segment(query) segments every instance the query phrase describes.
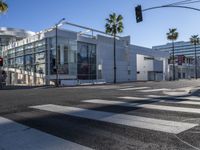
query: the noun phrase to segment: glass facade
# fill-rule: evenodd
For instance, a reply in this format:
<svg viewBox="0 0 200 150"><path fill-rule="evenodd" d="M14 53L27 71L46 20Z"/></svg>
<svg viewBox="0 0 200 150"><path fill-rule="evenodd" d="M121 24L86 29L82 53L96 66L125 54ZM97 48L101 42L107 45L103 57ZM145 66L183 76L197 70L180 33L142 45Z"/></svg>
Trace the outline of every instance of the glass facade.
<svg viewBox="0 0 200 150"><path fill-rule="evenodd" d="M78 79L87 80L93 80L97 78L97 74L96 53L96 45L82 42L78 42L78 70L77 75Z"/></svg>
<svg viewBox="0 0 200 150"><path fill-rule="evenodd" d="M59 74L63 74L72 76L76 76L77 74L77 41L59 37L58 40L58 45L57 50L58 54L57 59L58 57L58 72ZM56 49L55 38L51 38L50 41L50 71L52 75L55 74L56 74Z"/></svg>
<svg viewBox="0 0 200 150"><path fill-rule="evenodd" d="M40 39L42 40L38 40L38 41L25 44L25 42L18 46L17 44L13 45L11 48L6 51L3 52L4 58L4 66L10 68L14 68L26 71L29 71L42 74L45 74L46 70L45 69L45 61L46 43L46 39Z"/></svg>
<svg viewBox="0 0 200 150"><path fill-rule="evenodd" d="M55 36L53 37L39 37L37 34L36 37L31 37L7 46L3 52L4 60L4 67L13 68L19 69L23 71L27 71L31 73L35 73L45 75L54 75L58 72L59 75L68 75L69 79L71 78L75 79L76 78L80 80L93 80L97 79L97 74L96 51L96 45L94 44L79 42L75 39L74 40L64 37L58 36L57 45L57 55L56 52L56 40ZM67 76L63 76L64 78Z"/></svg>

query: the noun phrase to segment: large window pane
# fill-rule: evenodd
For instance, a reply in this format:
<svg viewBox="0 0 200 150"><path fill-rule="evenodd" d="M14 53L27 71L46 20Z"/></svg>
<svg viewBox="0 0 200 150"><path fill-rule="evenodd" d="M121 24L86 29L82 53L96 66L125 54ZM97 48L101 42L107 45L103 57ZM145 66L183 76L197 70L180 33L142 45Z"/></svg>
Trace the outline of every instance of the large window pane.
<svg viewBox="0 0 200 150"><path fill-rule="evenodd" d="M41 63L45 63L45 53L43 52L41 53L39 53L35 54L35 62L36 64Z"/></svg>
<svg viewBox="0 0 200 150"><path fill-rule="evenodd" d="M28 65L32 65L33 63L33 55L26 55L25 58L25 64Z"/></svg>
<svg viewBox="0 0 200 150"><path fill-rule="evenodd" d="M24 64L24 60L23 57L17 57L16 60L16 66L18 69L22 69Z"/></svg>
<svg viewBox="0 0 200 150"><path fill-rule="evenodd" d="M71 75L76 76L77 74L77 64L76 60L77 54L77 42L75 41L64 38L59 37L58 44L58 48L57 50L58 54L57 59L58 57L58 73L60 74ZM54 39L50 39L50 48L51 46L50 56L51 74L56 74L56 56L55 43Z"/></svg>
<svg viewBox="0 0 200 150"><path fill-rule="evenodd" d="M91 79L96 79L96 45L87 43L79 42L78 45L78 79L88 80Z"/></svg>

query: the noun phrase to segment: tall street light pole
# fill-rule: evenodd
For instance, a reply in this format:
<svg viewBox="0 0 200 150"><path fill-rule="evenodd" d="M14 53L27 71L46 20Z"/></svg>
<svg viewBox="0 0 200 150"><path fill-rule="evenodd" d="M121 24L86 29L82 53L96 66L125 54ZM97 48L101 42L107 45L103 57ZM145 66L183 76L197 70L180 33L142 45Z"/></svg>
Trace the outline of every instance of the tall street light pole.
<svg viewBox="0 0 200 150"><path fill-rule="evenodd" d="M58 68L59 63L58 65L59 61L58 58L59 60L58 53L58 27L65 19L66 18L62 18L55 26L55 30L56 34L55 32L56 36L55 38L56 42L55 44L56 46L56 50L55 48L56 52L56 87L60 86L59 85L59 81L58 76L59 73L58 70L59 66Z"/></svg>
<svg viewBox="0 0 200 150"><path fill-rule="evenodd" d="M195 78L197 79L198 78L197 71L197 57L196 46L196 42L195 44Z"/></svg>

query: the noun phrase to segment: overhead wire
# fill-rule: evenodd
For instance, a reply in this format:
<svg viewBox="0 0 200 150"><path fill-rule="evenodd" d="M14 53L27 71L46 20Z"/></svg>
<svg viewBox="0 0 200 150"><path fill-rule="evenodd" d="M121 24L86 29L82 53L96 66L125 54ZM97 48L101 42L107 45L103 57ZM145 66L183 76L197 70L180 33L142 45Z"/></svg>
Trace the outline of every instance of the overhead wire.
<svg viewBox="0 0 200 150"><path fill-rule="evenodd" d="M200 0L196 0L196 1L189 2L181 4L182 5L191 4L195 3L199 3L200 1Z"/></svg>
<svg viewBox="0 0 200 150"><path fill-rule="evenodd" d="M168 4L165 5L181 5L192 1L194 0L185 0L181 1Z"/></svg>
<svg viewBox="0 0 200 150"><path fill-rule="evenodd" d="M168 5L178 6L191 4L198 3L200 2L200 0L185 0L183 1L177 2L169 4Z"/></svg>

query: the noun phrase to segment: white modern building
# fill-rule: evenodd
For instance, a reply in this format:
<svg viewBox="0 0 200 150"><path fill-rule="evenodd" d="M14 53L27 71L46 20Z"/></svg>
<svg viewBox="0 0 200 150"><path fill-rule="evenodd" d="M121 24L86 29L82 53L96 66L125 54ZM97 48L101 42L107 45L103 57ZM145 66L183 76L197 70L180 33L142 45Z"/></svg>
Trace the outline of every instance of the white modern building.
<svg viewBox="0 0 200 150"><path fill-rule="evenodd" d="M58 78L60 85L74 85L82 83L103 81L106 82L113 82L114 78L113 53L113 38L108 36L98 35L88 35L78 32L70 31L62 29L58 29L57 36L57 55L56 52L56 33L55 28L51 30L30 36L19 41L14 42L3 48L4 68L8 74L8 78L7 80L8 84L28 84L33 85L54 84ZM160 80L165 79L166 61L169 53L159 52L156 53L150 49L132 45L130 43L130 37L118 37L116 48L117 82L124 82L140 80ZM137 54L149 57L154 58L153 63L139 58ZM147 65L146 69L136 64L143 64ZM142 71L147 71L146 75L143 75ZM141 71L141 77L136 73Z"/></svg>
<svg viewBox="0 0 200 150"><path fill-rule="evenodd" d="M158 52L154 50L148 48L137 46L133 46L133 48L132 48L136 53L137 74L137 80L140 81L159 81L168 79L168 62L169 54L165 52Z"/></svg>

